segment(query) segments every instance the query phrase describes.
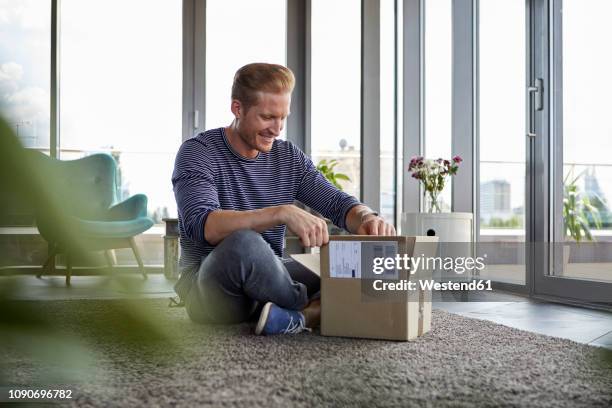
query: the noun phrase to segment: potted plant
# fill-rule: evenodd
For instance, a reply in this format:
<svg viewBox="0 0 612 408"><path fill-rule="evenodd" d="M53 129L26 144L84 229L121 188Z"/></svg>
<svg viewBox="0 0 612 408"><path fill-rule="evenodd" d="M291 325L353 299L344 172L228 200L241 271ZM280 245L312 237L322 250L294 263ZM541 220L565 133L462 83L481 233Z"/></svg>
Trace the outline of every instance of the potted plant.
<svg viewBox="0 0 612 408"><path fill-rule="evenodd" d="M321 159L317 164L316 169L332 184L337 188L342 191L343 189L342 185L339 182L339 180L346 181L351 181L349 177L345 174L337 172L333 169L339 164L338 160L334 159L329 160L325 159ZM329 219L325 219L328 227L329 235L341 235L345 233L343 230L335 226ZM322 218L322 215L315 211L311 209L312 213Z"/></svg>
<svg viewBox="0 0 612 408"><path fill-rule="evenodd" d="M344 190L338 180L350 181L350 178L346 175L342 173L338 173L333 170L339 164L337 160L333 159L328 162L325 158L319 161L316 167L319 172L331 183L340 190Z"/></svg>
<svg viewBox="0 0 612 408"><path fill-rule="evenodd" d="M584 240L593 241L595 240L591 232L589 214L594 224L597 229L601 228L601 220L598 209L591 202L589 197L581 193L577 182L584 174L586 170L573 177L574 168L572 168L563 179L563 225L564 237L574 241L579 245ZM569 263L570 251L570 245L564 245L563 253L564 271Z"/></svg>

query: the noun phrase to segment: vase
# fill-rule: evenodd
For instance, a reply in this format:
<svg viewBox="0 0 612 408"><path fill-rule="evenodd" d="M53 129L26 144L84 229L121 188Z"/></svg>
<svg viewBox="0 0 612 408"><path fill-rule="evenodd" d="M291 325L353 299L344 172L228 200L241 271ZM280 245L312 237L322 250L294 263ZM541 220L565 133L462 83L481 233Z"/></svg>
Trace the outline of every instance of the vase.
<svg viewBox="0 0 612 408"><path fill-rule="evenodd" d="M439 200L439 196L440 192L438 191L433 192L424 190L424 206L425 212L430 213L442 213Z"/></svg>

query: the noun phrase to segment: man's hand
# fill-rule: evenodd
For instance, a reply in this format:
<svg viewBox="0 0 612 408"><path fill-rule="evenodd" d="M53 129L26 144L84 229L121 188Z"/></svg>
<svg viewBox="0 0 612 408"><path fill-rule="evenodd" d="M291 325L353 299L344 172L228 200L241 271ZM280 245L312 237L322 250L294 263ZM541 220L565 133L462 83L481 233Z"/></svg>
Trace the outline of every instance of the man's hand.
<svg viewBox="0 0 612 408"><path fill-rule="evenodd" d="M386 222L382 217L371 214L363 218L361 224L357 230L357 235L370 235L391 236L395 236L396 232L394 226L391 224Z"/></svg>
<svg viewBox="0 0 612 408"><path fill-rule="evenodd" d="M301 209L294 205L284 205L279 207L279 217L282 223L286 224L290 231L291 231L299 237L301 242L304 247L319 247L328 243L329 239L328 231L326 221Z"/></svg>

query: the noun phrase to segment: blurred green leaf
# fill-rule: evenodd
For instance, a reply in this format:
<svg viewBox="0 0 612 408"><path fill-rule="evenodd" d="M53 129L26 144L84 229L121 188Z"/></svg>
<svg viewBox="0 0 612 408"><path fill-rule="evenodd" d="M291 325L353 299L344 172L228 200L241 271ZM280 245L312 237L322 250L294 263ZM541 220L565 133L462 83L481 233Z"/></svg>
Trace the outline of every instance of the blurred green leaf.
<svg viewBox="0 0 612 408"><path fill-rule="evenodd" d="M334 167L339 164L338 160L333 159L328 162L326 159L321 159L317 165L316 168L330 183L340 190L344 190L338 180L350 181L350 178L346 175L342 173L337 173L333 171Z"/></svg>
<svg viewBox="0 0 612 408"><path fill-rule="evenodd" d="M83 376L85 371L95 369L95 357L111 343L116 354L142 355L162 344L173 348L177 340L177 334L160 322L160 316L152 312L138 299L118 303L107 301L106 319L93 319L78 308L73 315L54 315L54 302L16 300L15 295L32 289L19 284L20 280L2 276L0 282L0 357L0 379L5 385L9 379L14 378L15 366L9 363L15 359L21 362L49 367L46 380L53 381L61 374L78 378ZM46 227L56 230L58 234L64 235L71 246L86 258L90 252L83 247L79 236L75 235L64 210L65 204L57 179L31 159L32 154L23 147L4 119L0 117L0 192L10 191L23 196L28 201L36 204L36 211L45 211L50 222ZM116 283L126 298L138 296L138 285L129 280L116 279ZM103 345L98 342L102 337L108 344ZM94 287L90 289L95 293L98 288ZM75 300L75 308L81 304ZM0 206L0 212L7 209Z"/></svg>

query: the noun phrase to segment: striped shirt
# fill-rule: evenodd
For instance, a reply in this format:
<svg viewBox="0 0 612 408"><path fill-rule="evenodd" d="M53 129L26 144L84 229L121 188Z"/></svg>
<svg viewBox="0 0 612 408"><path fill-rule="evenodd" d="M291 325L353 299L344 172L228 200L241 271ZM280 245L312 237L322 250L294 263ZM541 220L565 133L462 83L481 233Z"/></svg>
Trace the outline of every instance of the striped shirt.
<svg viewBox="0 0 612 408"><path fill-rule="evenodd" d="M252 159L243 157L232 148L226 137L224 128L217 128L199 134L183 143L177 154L172 180L178 211L181 251L180 264L182 274L174 289L184 300L203 258L215 248L204 237L204 228L208 215L214 210L226 210L245 211L292 203L296 200L317 211L340 228L346 229L345 218L348 210L359 203L357 199L337 189L317 170L310 158L289 141L275 140L270 152L259 152L258 156ZM285 225L278 225L261 233L262 237L268 242L277 256L283 256Z"/></svg>

